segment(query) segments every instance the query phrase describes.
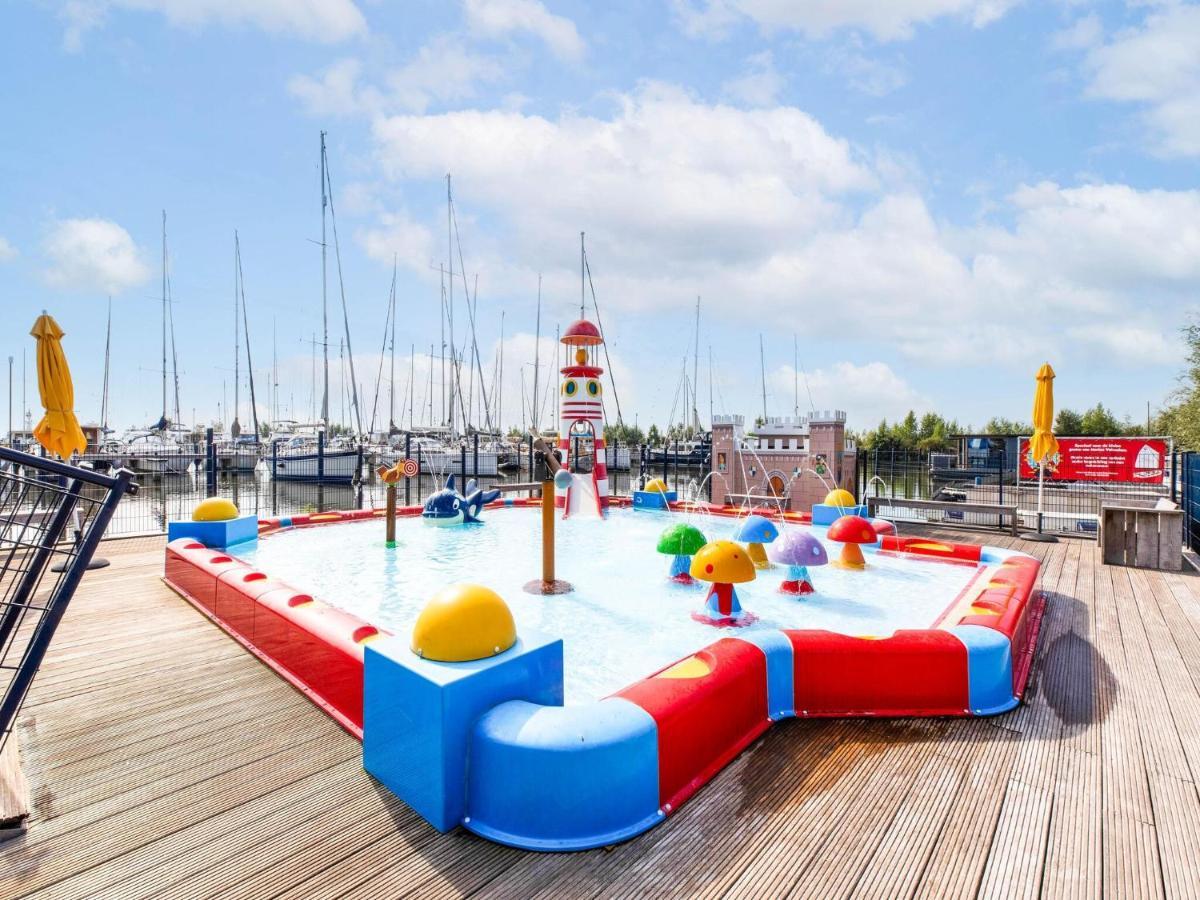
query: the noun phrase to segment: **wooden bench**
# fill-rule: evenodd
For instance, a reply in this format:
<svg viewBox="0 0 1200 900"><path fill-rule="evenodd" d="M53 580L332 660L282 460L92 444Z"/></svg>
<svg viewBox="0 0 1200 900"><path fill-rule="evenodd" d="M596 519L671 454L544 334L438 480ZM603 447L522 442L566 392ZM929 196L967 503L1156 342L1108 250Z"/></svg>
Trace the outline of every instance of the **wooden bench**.
<svg viewBox="0 0 1200 900"><path fill-rule="evenodd" d="M1002 525L1004 517L1008 517L1011 527L1011 532L1015 537L1018 533L1018 514L1016 505L986 504L982 503L903 498L869 497L867 503L869 514L874 517L880 507L887 507L897 509L945 511L997 515Z"/></svg>
<svg viewBox="0 0 1200 900"><path fill-rule="evenodd" d="M1099 539L1104 564L1173 571L1181 571L1183 564L1182 546L1183 528L1183 510L1178 508L1170 509L1156 509L1154 501L1126 501L1115 504L1101 504Z"/></svg>

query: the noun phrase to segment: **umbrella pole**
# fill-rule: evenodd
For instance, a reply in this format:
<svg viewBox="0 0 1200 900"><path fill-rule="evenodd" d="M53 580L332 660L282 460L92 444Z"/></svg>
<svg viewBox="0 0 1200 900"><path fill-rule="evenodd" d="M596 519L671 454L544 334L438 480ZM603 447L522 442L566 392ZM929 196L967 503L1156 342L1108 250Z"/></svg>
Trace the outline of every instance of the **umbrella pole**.
<svg viewBox="0 0 1200 900"><path fill-rule="evenodd" d="M1037 508L1037 532L1040 534L1043 530L1043 498L1044 476L1044 471L1045 465L1043 460L1039 465L1038 495Z"/></svg>
<svg viewBox="0 0 1200 900"><path fill-rule="evenodd" d="M1044 459L1039 465L1038 491L1037 502L1037 523L1035 532L1023 535L1024 539L1032 541L1049 543L1058 542L1058 537L1043 531L1043 493L1045 462Z"/></svg>
<svg viewBox="0 0 1200 900"><path fill-rule="evenodd" d="M77 549L82 541L82 529L78 510L77 506L72 509L74 543ZM86 570L93 570L109 566L110 562L105 558L95 556L87 563ZM61 561L51 565L51 571L57 573L65 571L67 567L67 561Z"/></svg>

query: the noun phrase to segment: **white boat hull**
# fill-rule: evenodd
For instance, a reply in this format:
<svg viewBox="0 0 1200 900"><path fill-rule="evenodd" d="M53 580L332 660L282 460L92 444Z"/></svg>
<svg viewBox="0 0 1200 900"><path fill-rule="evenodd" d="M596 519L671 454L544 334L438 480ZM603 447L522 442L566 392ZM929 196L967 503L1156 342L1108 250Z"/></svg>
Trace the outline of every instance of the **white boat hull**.
<svg viewBox="0 0 1200 900"><path fill-rule="evenodd" d="M216 467L218 471L231 472L250 472L254 471L259 460L258 452L253 449L243 449L236 451L216 451Z"/></svg>
<svg viewBox="0 0 1200 900"><path fill-rule="evenodd" d="M174 476L187 474L192 460L190 456L170 454L164 455L132 455L128 457L128 463L134 471L145 474Z"/></svg>
<svg viewBox="0 0 1200 900"><path fill-rule="evenodd" d="M319 459L316 452L280 454L267 460L275 479L287 481L319 481ZM333 451L324 453L323 480L329 483L351 483L358 474L360 456L358 451Z"/></svg>

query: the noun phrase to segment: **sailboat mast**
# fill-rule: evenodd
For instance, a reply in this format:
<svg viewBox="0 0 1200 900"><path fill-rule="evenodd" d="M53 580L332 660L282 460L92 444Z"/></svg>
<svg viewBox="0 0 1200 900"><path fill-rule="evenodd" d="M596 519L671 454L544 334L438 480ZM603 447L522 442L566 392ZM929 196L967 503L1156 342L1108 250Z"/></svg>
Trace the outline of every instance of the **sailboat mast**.
<svg viewBox="0 0 1200 900"><path fill-rule="evenodd" d="M455 392L457 388L457 353L454 335L453 304L454 286L452 217L452 199L451 174L447 173L446 179L447 193L447 225L448 247L448 264L449 268L448 277L447 316L451 354L451 382L449 398L449 419L450 433L453 438L457 434L454 407Z"/></svg>
<svg viewBox="0 0 1200 900"><path fill-rule="evenodd" d="M540 328L542 293L542 276L539 272L538 281L537 308L535 330L535 353L532 402L531 406L532 416L532 430L540 434L539 411L537 399L540 368Z"/></svg>
<svg viewBox="0 0 1200 900"><path fill-rule="evenodd" d="M321 266L322 274L323 370L323 387L320 422L323 428L328 426L329 378L328 339L327 289L326 210L327 206L326 179L326 132L322 130L320 134L321 217Z"/></svg>
<svg viewBox="0 0 1200 900"><path fill-rule="evenodd" d="M700 316L700 297L697 295L696 308L696 314L693 361L692 400L692 410L695 429L697 433L701 430L701 426L698 408L698 370L699 348Z"/></svg>
<svg viewBox="0 0 1200 900"><path fill-rule="evenodd" d="M111 295L108 299L105 354L102 395L101 426L101 438L108 430L108 403L111 333Z"/></svg>
<svg viewBox="0 0 1200 900"><path fill-rule="evenodd" d="M250 340L248 329L248 314L245 300L244 287L244 276L240 254L240 244L237 240L235 231L235 244L237 256L237 267L238 283L240 287L240 299L242 315L242 324L246 350L249 394L251 405L251 419L254 430L254 443L258 443L260 439L258 418Z"/></svg>
<svg viewBox="0 0 1200 900"><path fill-rule="evenodd" d="M408 401L409 413L409 432L413 430L414 416L415 384L414 380L415 376L415 344L410 344L410 363L409 386L409 397Z"/></svg>
<svg viewBox="0 0 1200 900"><path fill-rule="evenodd" d="M504 346L505 320L505 312L503 309L501 314L499 356L497 381L495 390L497 407L496 426L498 432L503 436L502 414Z"/></svg>
<svg viewBox="0 0 1200 900"><path fill-rule="evenodd" d="M799 418L799 402L798 385L799 381L798 344L797 336L793 334L793 363L794 385L794 417Z"/></svg>
<svg viewBox="0 0 1200 900"><path fill-rule="evenodd" d="M271 396L271 414L272 422L277 421L279 417L278 390L278 371L276 321L273 317L272 330L272 373Z"/></svg>
<svg viewBox="0 0 1200 900"><path fill-rule="evenodd" d="M234 307L235 362L234 373L234 396L232 424L230 428L230 436L234 438L238 437L240 433L240 425L238 418L240 408L239 387L239 380L240 348L239 344L240 316L240 249L238 232L235 228L235 257L234 264L235 272L234 295L235 302Z"/></svg>
<svg viewBox="0 0 1200 900"><path fill-rule="evenodd" d="M441 340L440 347L440 376L441 422L444 426L447 422L446 361L445 357L446 343L445 333L446 329L446 290L445 267L439 265L441 280L440 313L439 323ZM432 423L432 411L431 413L431 425Z"/></svg>
<svg viewBox="0 0 1200 900"><path fill-rule="evenodd" d="M394 401L395 371L395 337L396 299L397 257L394 253L394 261L390 300L389 304L391 321L390 348L389 413L389 433L395 429L395 405Z"/></svg>
<svg viewBox="0 0 1200 900"><path fill-rule="evenodd" d="M709 405L710 413L709 420L711 429L714 418L713 381L713 372L712 347L710 343L708 346L708 374L709 396Z"/></svg>
<svg viewBox="0 0 1200 900"><path fill-rule="evenodd" d="M760 368L761 378L763 419L765 424L767 416L766 388L765 379L765 355L763 345L763 338L760 332Z"/></svg>
<svg viewBox="0 0 1200 900"><path fill-rule="evenodd" d="M166 214L164 209L162 215L162 418L166 420L167 404L167 251Z"/></svg>

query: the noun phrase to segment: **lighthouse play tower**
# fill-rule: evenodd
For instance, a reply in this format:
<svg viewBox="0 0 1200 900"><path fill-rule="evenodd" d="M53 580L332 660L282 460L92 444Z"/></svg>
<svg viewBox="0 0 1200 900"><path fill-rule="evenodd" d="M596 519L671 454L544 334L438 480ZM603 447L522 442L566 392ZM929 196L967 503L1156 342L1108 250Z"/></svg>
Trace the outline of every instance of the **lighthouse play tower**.
<svg viewBox="0 0 1200 900"><path fill-rule="evenodd" d="M596 365L598 349L604 340L594 323L581 318L569 326L561 338L561 342L574 350L574 363L561 368L559 440L558 447L563 457L563 466L575 474L569 489L556 491L556 505L564 509L564 518L572 515L603 517L608 506L608 489L601 376L604 370ZM591 450L592 464L590 473L579 471L578 464ZM577 453L581 459L572 458Z"/></svg>

